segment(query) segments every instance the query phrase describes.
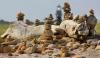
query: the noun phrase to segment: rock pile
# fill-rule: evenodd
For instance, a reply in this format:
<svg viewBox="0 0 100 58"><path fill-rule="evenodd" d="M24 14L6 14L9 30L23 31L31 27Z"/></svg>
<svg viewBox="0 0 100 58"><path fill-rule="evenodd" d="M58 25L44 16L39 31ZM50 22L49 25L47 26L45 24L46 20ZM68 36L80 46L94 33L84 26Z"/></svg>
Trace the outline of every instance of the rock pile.
<svg viewBox="0 0 100 58"><path fill-rule="evenodd" d="M40 20L38 19L36 19L34 23L35 26L38 26L40 24Z"/></svg>
<svg viewBox="0 0 100 58"><path fill-rule="evenodd" d="M71 12L70 4L66 2L65 1L63 9L64 13L64 20L72 20L73 18L73 14Z"/></svg>
<svg viewBox="0 0 100 58"><path fill-rule="evenodd" d="M46 41L51 40L53 40L53 33L51 29L52 20L47 19L45 22L45 26L44 24L45 28L45 29L43 33L41 34L40 39L41 40L48 40Z"/></svg>
<svg viewBox="0 0 100 58"><path fill-rule="evenodd" d="M64 20L65 24L62 28L61 30L61 28L57 28L54 33L53 33L51 29L52 29L51 27L53 23L53 18L52 14L48 15L50 16L45 19L44 28L45 26L43 33L38 37L34 38L30 36L30 37L23 38L22 40L18 39L17 40L9 36L6 37L4 42L0 44L0 52L3 53L8 53L12 56L13 55L28 54L37 53L42 55L46 55L59 57L63 58L67 57L78 58L84 58L86 57L79 55L87 51L94 50L98 50L96 51L100 50L100 40L94 41L95 42L90 41L89 42L87 38L82 39L84 38L78 38L82 36L80 35L83 35L83 32L86 27L86 22L87 24L89 29L89 33L91 33L88 35L93 34L92 37L94 34L93 32L95 31L94 28L97 22L95 17L94 14L93 10L92 9L89 13L91 14L88 16L87 15L81 16L77 15L74 19L74 21L72 21L73 17L73 14L71 13L71 9L69 4L66 2L65 1L63 9L64 11L64 19L66 20L65 22ZM22 21L24 17L24 14L23 13L19 13L18 16L18 20L21 20ZM36 27L39 26L39 21L40 20L36 19L35 24ZM66 24L67 21L68 23L71 22L76 26L72 27L71 26ZM76 34L78 35L77 39L73 37L71 37L71 36ZM75 33L70 36L70 34L68 36L68 32L69 33L73 33L69 31L73 31ZM78 25L75 25L77 23L79 25L81 25L76 29L75 27ZM92 21L91 20L92 19L94 19L94 21ZM92 22L94 23L92 24L91 22ZM90 19L90 21L88 20ZM64 26L64 30L63 28ZM68 21L67 20L70 20ZM67 28L68 27L70 28Z"/></svg>

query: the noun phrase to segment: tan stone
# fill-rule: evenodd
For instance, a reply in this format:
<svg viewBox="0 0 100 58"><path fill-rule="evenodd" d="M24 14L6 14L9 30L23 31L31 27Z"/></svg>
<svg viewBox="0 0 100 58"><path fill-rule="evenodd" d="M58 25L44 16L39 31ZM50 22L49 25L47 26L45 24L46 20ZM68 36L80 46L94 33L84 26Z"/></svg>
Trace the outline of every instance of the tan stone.
<svg viewBox="0 0 100 58"><path fill-rule="evenodd" d="M51 40L53 40L53 33L51 29L51 25L49 21L50 20L46 20L45 25L45 29L43 33L41 34L40 39Z"/></svg>
<svg viewBox="0 0 100 58"><path fill-rule="evenodd" d="M80 47L80 43L76 42L74 43L72 48L75 49Z"/></svg>
<svg viewBox="0 0 100 58"><path fill-rule="evenodd" d="M69 56L69 53L67 48L66 47L62 47L60 51L60 57L63 58Z"/></svg>
<svg viewBox="0 0 100 58"><path fill-rule="evenodd" d="M74 42L73 44L73 42L69 42L69 44L68 42L66 46L69 47L73 47Z"/></svg>
<svg viewBox="0 0 100 58"><path fill-rule="evenodd" d="M49 24L45 24L45 30L50 30L51 29L51 25Z"/></svg>
<svg viewBox="0 0 100 58"><path fill-rule="evenodd" d="M11 52L12 48L9 46L3 46L5 47L0 47L0 48L2 51L0 52L4 53L8 53Z"/></svg>
<svg viewBox="0 0 100 58"><path fill-rule="evenodd" d="M23 54L25 49L26 49L26 42L24 42L20 43L17 47L19 48L17 48L15 53Z"/></svg>
<svg viewBox="0 0 100 58"><path fill-rule="evenodd" d="M71 13L64 13L64 20L72 20L73 18L73 14Z"/></svg>
<svg viewBox="0 0 100 58"><path fill-rule="evenodd" d="M55 47L55 45L53 44L49 44L47 48L50 49L54 49Z"/></svg>
<svg viewBox="0 0 100 58"><path fill-rule="evenodd" d="M76 55L71 58L86 58L86 57L78 55Z"/></svg>
<svg viewBox="0 0 100 58"><path fill-rule="evenodd" d="M44 33L39 37L42 39L49 40L53 40L53 34L51 30L45 30Z"/></svg>
<svg viewBox="0 0 100 58"><path fill-rule="evenodd" d="M99 45L97 46L96 46L95 50L100 50L100 45Z"/></svg>

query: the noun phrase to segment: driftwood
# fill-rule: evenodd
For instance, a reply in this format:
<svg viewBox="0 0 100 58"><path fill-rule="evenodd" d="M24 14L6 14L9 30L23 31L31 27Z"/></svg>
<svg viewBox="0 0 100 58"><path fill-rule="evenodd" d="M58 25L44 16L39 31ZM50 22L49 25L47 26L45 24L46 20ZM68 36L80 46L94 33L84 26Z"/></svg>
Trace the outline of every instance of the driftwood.
<svg viewBox="0 0 100 58"><path fill-rule="evenodd" d="M30 36L34 36L41 35L43 32L45 28L45 26L43 25L36 26L32 26L24 25L26 24L21 22L21 24L17 23L16 25L15 23L10 25L9 27L3 35L1 35L2 38L6 36L7 35L11 36L11 37L19 39L22 38L22 39ZM55 32L55 29L60 27L58 26L52 25L51 28L52 31Z"/></svg>

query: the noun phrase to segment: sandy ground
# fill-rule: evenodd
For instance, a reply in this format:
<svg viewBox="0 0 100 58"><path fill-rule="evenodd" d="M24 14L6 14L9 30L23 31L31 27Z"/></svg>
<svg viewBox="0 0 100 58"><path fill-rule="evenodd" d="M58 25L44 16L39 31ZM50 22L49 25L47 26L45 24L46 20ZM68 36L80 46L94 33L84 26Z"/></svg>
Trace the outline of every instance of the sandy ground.
<svg viewBox="0 0 100 58"><path fill-rule="evenodd" d="M9 55L5 53L1 53L0 56L0 58L61 58L59 57L46 55L36 54L35 53L33 54L22 54L18 56L7 56ZM84 52L80 52L77 50L73 51L73 53L74 53L81 56L85 56L87 58L100 58L100 50L94 50L90 49L92 50L88 50ZM67 58L73 58L71 57L64 57Z"/></svg>
<svg viewBox="0 0 100 58"><path fill-rule="evenodd" d="M59 57L52 56L46 55L34 54L24 54L17 56L9 56L6 54L0 54L0 58L61 58ZM82 53L78 53L79 55L84 56L87 58L100 58L100 50L96 51L97 50L90 50L92 51L87 51ZM71 57L65 57L68 58L73 58Z"/></svg>

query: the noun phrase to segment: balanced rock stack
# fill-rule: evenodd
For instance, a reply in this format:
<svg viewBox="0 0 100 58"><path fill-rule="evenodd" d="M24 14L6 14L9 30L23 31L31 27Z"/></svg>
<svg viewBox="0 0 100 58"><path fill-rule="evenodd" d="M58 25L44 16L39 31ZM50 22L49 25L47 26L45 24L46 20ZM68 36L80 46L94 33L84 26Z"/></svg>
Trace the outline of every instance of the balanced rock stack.
<svg viewBox="0 0 100 58"><path fill-rule="evenodd" d="M64 13L64 20L70 20L68 19L72 20L73 18L73 14L71 13L71 9L69 3L65 2L64 5L63 9Z"/></svg>
<svg viewBox="0 0 100 58"><path fill-rule="evenodd" d="M39 18L38 20L37 18L34 23L36 27L37 26L38 26L40 22Z"/></svg>
<svg viewBox="0 0 100 58"><path fill-rule="evenodd" d="M48 41L53 40L53 33L51 29L52 20L48 19L46 19L45 22L44 27L45 25L45 30L44 31L40 37L40 40L47 40Z"/></svg>
<svg viewBox="0 0 100 58"><path fill-rule="evenodd" d="M58 39L62 39L65 35L65 31L61 29L57 28L54 30L57 32L54 32L55 37L53 38Z"/></svg>
<svg viewBox="0 0 100 58"><path fill-rule="evenodd" d="M52 14L48 14L50 15L46 18L45 19L45 23L48 24L53 24L53 19L54 19ZM47 21L49 22L46 22Z"/></svg>
<svg viewBox="0 0 100 58"><path fill-rule="evenodd" d="M23 21L24 19L24 15L25 17L24 13L21 12L17 14L17 20L19 21Z"/></svg>
<svg viewBox="0 0 100 58"><path fill-rule="evenodd" d="M48 18L48 19L53 20L53 15L51 13Z"/></svg>
<svg viewBox="0 0 100 58"><path fill-rule="evenodd" d="M89 31L89 36L91 36L93 38L95 35L95 27L97 23L97 18L95 16L94 10L92 9L90 9L88 16L87 24L89 28L90 32Z"/></svg>

